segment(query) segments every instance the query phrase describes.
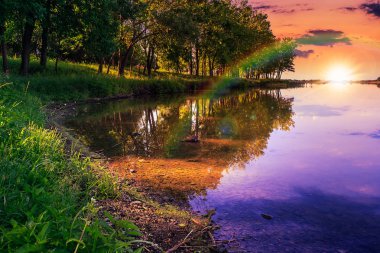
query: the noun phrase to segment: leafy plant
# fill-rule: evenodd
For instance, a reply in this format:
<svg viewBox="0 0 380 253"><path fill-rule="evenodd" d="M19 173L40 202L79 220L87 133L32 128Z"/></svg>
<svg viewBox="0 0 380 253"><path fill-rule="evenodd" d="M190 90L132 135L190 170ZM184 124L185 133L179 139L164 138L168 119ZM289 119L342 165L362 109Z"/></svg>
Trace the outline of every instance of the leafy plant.
<svg viewBox="0 0 380 253"><path fill-rule="evenodd" d="M110 177L99 169L92 169L89 159L81 159L79 153L66 154L64 141L56 131L43 129L44 117L41 111L41 102L36 98L25 93L25 89L16 89L17 85L3 85L0 89L0 239L0 252L138 252L142 250L135 245L142 242L136 240L141 234L135 225L127 221L118 221L109 214L105 214L108 222L104 220L95 204L95 198L105 198L117 196L114 185Z"/></svg>

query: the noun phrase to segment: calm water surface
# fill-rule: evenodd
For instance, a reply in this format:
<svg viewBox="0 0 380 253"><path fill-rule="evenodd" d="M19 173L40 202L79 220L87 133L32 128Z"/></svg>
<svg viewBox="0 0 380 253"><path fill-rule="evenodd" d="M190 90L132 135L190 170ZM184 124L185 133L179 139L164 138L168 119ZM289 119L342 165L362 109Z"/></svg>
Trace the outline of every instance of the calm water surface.
<svg viewBox="0 0 380 253"><path fill-rule="evenodd" d="M106 104L82 106L75 117L67 121L67 125L83 136L93 150L100 151L112 158L128 156L144 157L148 159L177 159L194 163L194 168L199 168L205 183L192 191L186 193L193 209L202 213L215 208L214 221L222 227L216 234L217 240L229 240L228 249L232 252L380 252L380 88L374 85L327 84L295 89L284 89L280 91L256 90L237 92L218 98L187 97L161 101L140 100L111 102ZM272 220L263 219L262 214L271 215ZM206 179L213 173L213 182L209 183ZM213 167L206 164L218 164Z"/></svg>

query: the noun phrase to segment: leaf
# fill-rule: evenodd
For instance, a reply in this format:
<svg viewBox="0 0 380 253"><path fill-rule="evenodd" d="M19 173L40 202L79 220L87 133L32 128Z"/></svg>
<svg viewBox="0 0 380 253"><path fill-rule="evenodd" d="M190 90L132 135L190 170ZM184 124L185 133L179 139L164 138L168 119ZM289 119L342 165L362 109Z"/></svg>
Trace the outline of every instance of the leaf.
<svg viewBox="0 0 380 253"><path fill-rule="evenodd" d="M24 253L37 252L41 252L43 251L43 247L42 249L41 245L35 245L27 244L23 246L15 251L15 253Z"/></svg>
<svg viewBox="0 0 380 253"><path fill-rule="evenodd" d="M142 253L143 248L141 248L143 247L139 248L132 253Z"/></svg>
<svg viewBox="0 0 380 253"><path fill-rule="evenodd" d="M49 222L47 223L43 226L41 230L36 237L37 237L37 241L39 244L43 244L47 242L46 238L46 234L50 224Z"/></svg>
<svg viewBox="0 0 380 253"><path fill-rule="evenodd" d="M66 246L71 243L73 243L73 242L81 245L83 249L84 247L85 249L85 245L86 246L84 242L75 238L72 238L66 241Z"/></svg>

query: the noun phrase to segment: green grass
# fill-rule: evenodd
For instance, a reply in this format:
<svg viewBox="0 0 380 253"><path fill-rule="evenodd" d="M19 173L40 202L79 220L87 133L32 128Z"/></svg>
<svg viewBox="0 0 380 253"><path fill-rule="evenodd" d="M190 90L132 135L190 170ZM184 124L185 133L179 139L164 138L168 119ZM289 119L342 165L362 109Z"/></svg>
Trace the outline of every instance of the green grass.
<svg viewBox="0 0 380 253"><path fill-rule="evenodd" d="M80 158L80 154L73 152L67 153L64 142L57 132L43 128L44 122L44 116L41 111L41 101L27 92L25 88L20 89L20 85L0 83L0 252L132 252L132 244L135 237L139 235L138 228L128 221L116 221L109 217L113 224L113 227L100 218L94 204L95 199L115 197L117 193L116 187L113 183L112 178L102 171L95 171L89 160Z"/></svg>
<svg viewBox="0 0 380 253"><path fill-rule="evenodd" d="M158 73L155 78L149 79L143 76L138 76L135 72L133 78L118 78L114 70L109 75L103 74L97 74L96 65L84 64L77 64L66 62L60 62L58 72L55 72L54 66L54 62L49 61L46 70L42 70L38 63L37 59L32 58L30 65L30 76L22 76L18 75L18 70L20 62L19 59L10 59L10 73L6 81L15 83L27 88L29 92L41 98L43 102L52 101L70 101L83 100L93 98L100 98L124 95L132 95L167 94L182 93L196 88L201 83L205 81L202 79L190 79L183 76L174 76L167 73Z"/></svg>

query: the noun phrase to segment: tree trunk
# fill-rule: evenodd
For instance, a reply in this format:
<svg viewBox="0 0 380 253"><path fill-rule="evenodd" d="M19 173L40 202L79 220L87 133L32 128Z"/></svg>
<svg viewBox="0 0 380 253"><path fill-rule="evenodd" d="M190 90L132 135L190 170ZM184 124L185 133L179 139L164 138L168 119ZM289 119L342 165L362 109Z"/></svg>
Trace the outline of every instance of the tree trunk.
<svg viewBox="0 0 380 253"><path fill-rule="evenodd" d="M48 41L49 32L50 22L50 18L51 4L51 0L48 0L46 6L46 13L43 24L42 25L42 38L41 50L40 65L44 68L46 68L47 63L47 59Z"/></svg>
<svg viewBox="0 0 380 253"><path fill-rule="evenodd" d="M118 63L117 61L118 65L117 68L118 66L118 76L120 76L121 62L122 56L121 49L119 49L118 52Z"/></svg>
<svg viewBox="0 0 380 253"><path fill-rule="evenodd" d="M59 58L57 54L55 62L55 71L57 74L58 70L58 64Z"/></svg>
<svg viewBox="0 0 380 253"><path fill-rule="evenodd" d="M135 52L134 48L134 46L131 51L130 61L129 65L130 65L129 73L130 71L129 76L132 76L133 66L132 67L133 64L134 50Z"/></svg>
<svg viewBox="0 0 380 253"><path fill-rule="evenodd" d="M190 52L189 67L189 75L191 75L192 77L193 73L193 55L192 48L190 48Z"/></svg>
<svg viewBox="0 0 380 253"><path fill-rule="evenodd" d="M209 60L209 76L212 77L213 77L213 65L212 67L213 64L210 56L208 60Z"/></svg>
<svg viewBox="0 0 380 253"><path fill-rule="evenodd" d="M133 48L133 44L131 44L127 49L125 53L123 54L120 53L119 63L119 67L118 76L124 76L125 68L127 64L128 57L130 53L132 48Z"/></svg>
<svg viewBox="0 0 380 253"><path fill-rule="evenodd" d="M197 46L195 52L195 56L196 60L195 58L196 64L196 73L195 73L198 78L199 75L199 68L200 70L199 64L200 60L199 62L199 50Z"/></svg>
<svg viewBox="0 0 380 253"><path fill-rule="evenodd" d="M151 78L152 76L152 70L154 59L154 49L153 47L149 47L147 61L147 67L148 77Z"/></svg>
<svg viewBox="0 0 380 253"><path fill-rule="evenodd" d="M22 44L21 61L20 74L22 75L26 75L28 74L29 66L29 61L31 46L31 42L34 28L35 24L35 20L33 17L31 20L27 20L25 24L24 30L22 38Z"/></svg>
<svg viewBox="0 0 380 253"><path fill-rule="evenodd" d="M108 75L110 71L111 65L113 65L114 61L115 53L113 53L108 62L107 73Z"/></svg>
<svg viewBox="0 0 380 253"><path fill-rule="evenodd" d="M104 59L102 58L99 63L98 72L96 73L101 74L102 74L103 70Z"/></svg>
<svg viewBox="0 0 380 253"><path fill-rule="evenodd" d="M2 68L4 73L7 74L9 70L8 67L7 49L5 40L4 36L5 32L5 24L3 23L1 24L0 25L0 42L1 46L2 62Z"/></svg>
<svg viewBox="0 0 380 253"><path fill-rule="evenodd" d="M207 73L206 66L206 55L205 55L202 60L202 75L203 77L206 76L206 71Z"/></svg>

